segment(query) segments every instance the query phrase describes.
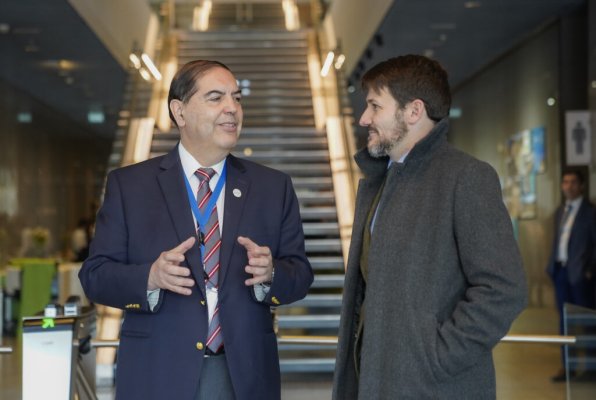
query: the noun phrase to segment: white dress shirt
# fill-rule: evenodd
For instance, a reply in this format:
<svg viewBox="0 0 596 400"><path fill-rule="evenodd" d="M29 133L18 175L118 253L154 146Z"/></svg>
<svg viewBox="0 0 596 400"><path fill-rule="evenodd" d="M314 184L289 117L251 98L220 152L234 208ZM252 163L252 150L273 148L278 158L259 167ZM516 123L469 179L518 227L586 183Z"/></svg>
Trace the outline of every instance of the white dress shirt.
<svg viewBox="0 0 596 400"><path fill-rule="evenodd" d="M582 202L583 198L584 197L580 197L576 199L571 201L567 201L563 212L562 219L565 214L565 210L566 210L568 206L571 206L568 217L560 228L560 235L559 239L557 261L561 263L564 267L568 259L568 245L571 231L577 214Z"/></svg>

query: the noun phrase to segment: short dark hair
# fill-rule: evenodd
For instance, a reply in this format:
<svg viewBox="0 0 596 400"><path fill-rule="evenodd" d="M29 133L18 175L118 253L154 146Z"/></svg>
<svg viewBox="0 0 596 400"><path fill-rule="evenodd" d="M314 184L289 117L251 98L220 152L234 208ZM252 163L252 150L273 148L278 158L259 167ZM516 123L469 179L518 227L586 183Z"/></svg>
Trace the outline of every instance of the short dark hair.
<svg viewBox="0 0 596 400"><path fill-rule="evenodd" d="M168 109L170 104L173 99L181 100L184 104L188 102L198 89L196 82L200 77L213 68L223 68L231 72L231 70L224 64L218 61L202 60L195 60L187 63L181 67L174 77L171 83L168 96ZM177 124L171 110L169 110L169 116L177 127Z"/></svg>
<svg viewBox="0 0 596 400"><path fill-rule="evenodd" d="M405 105L414 100L419 99L424 102L428 116L434 121L438 121L448 116L451 103L451 97L447 73L438 62L423 56L410 54L389 59L376 65L366 72L362 79L362 88L366 91L372 90L379 92L386 87L398 103L399 107L403 109Z"/></svg>
<svg viewBox="0 0 596 400"><path fill-rule="evenodd" d="M563 170L561 177L562 178L567 175L575 175L577 178L581 186L585 183L585 179L584 176L580 170L571 168L567 168Z"/></svg>

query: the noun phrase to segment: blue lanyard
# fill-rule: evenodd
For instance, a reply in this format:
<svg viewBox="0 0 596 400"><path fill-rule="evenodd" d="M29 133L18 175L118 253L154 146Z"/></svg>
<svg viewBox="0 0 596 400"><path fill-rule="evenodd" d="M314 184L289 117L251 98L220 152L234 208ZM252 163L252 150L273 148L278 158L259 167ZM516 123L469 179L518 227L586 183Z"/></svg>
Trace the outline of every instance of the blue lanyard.
<svg viewBox="0 0 596 400"><path fill-rule="evenodd" d="M199 226L199 240L201 248L201 254L204 255L204 241L203 239L206 232L203 232L204 227L206 226L210 215L215 207L217 200L220 195L226 180L226 164L225 162L219 179L215 189L212 193L204 213L201 213L196 199L189 182L188 178L184 175L190 206Z"/></svg>

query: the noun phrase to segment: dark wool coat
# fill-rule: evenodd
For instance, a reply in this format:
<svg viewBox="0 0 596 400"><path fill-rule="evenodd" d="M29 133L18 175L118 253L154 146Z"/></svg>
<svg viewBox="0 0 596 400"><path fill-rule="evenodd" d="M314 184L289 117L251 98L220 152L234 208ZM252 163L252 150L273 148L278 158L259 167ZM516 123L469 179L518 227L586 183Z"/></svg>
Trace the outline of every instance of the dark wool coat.
<svg viewBox="0 0 596 400"><path fill-rule="evenodd" d="M365 175L359 185L354 225L346 275L333 394L335 400L364 399L368 400L409 399L494 399L496 395L492 349L507 332L512 322L525 306L527 298L525 275L507 211L503 203L498 176L490 166L452 147L446 140L448 120L441 120L431 132L412 149L405 162L391 167L380 202L369 249L368 284L365 288L359 266L365 221L373 200L387 170L388 158L373 159L365 149L356 155L356 160ZM360 309L365 298L366 304L359 379L355 373L354 347Z"/></svg>

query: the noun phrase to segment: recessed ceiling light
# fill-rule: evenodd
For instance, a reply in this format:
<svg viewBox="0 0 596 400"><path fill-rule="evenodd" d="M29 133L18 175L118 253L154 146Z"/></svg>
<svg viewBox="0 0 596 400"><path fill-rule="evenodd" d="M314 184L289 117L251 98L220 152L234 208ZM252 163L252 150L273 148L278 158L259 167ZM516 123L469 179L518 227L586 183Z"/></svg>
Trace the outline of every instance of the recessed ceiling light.
<svg viewBox="0 0 596 400"><path fill-rule="evenodd" d="M464 3L464 7L468 9L477 8L481 7L481 5L482 5L480 1L467 1L465 2Z"/></svg>
<svg viewBox="0 0 596 400"><path fill-rule="evenodd" d="M10 25L7 23L0 23L0 34L6 34L10 32Z"/></svg>

